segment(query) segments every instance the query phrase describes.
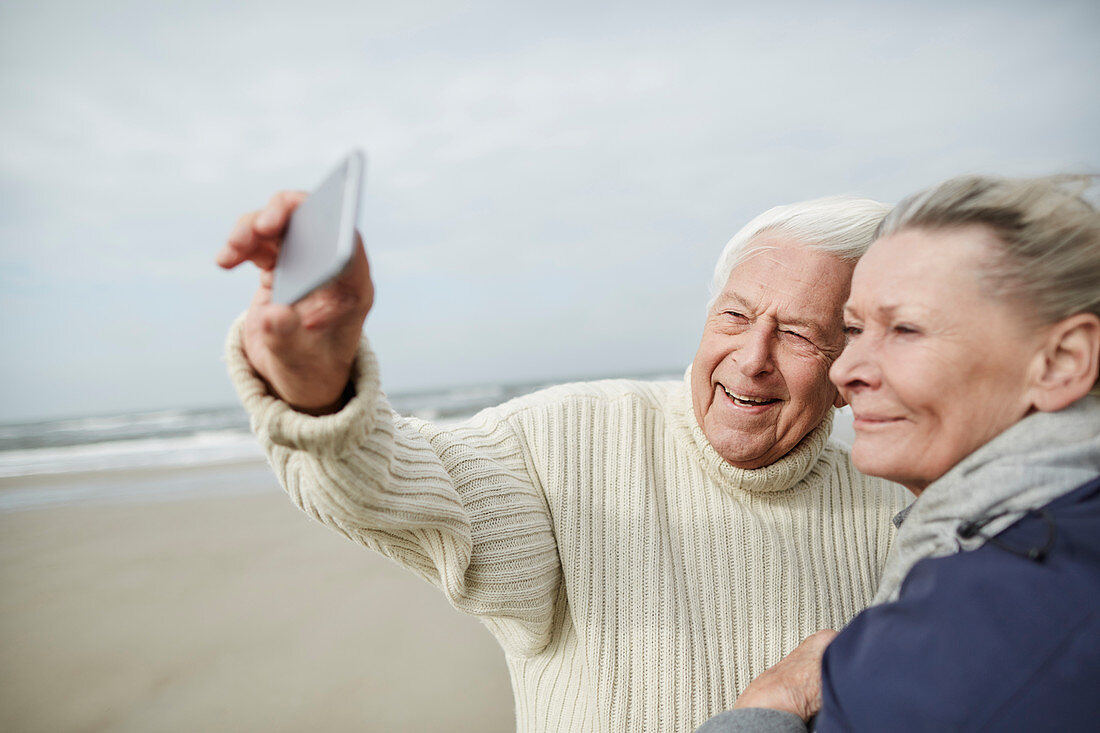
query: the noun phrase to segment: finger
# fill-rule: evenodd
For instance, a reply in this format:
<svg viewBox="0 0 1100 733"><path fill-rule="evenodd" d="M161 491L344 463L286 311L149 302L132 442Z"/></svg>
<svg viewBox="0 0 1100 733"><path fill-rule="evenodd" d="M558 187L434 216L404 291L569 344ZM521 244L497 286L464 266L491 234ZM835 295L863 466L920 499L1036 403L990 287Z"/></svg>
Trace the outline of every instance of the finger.
<svg viewBox="0 0 1100 733"><path fill-rule="evenodd" d="M265 273L273 270L277 262L278 256L278 244L271 240L260 240L256 248L252 253L249 259Z"/></svg>
<svg viewBox="0 0 1100 733"><path fill-rule="evenodd" d="M252 236L252 239L245 243L237 241L229 242L216 257L216 263L226 269L231 269L245 261L250 261L264 271L272 270L278 261L279 242L273 239L269 239Z"/></svg>
<svg viewBox="0 0 1100 733"><path fill-rule="evenodd" d="M369 312L373 304L374 290L369 262L360 236L356 231L355 236L355 249L353 255L348 263L334 281L335 287L341 291L341 298L348 301L363 309L364 313Z"/></svg>
<svg viewBox="0 0 1100 733"><path fill-rule="evenodd" d="M271 297L272 293L270 288L262 285L254 294L249 310L264 337L268 338L273 337L277 339L294 331L299 326L300 318L291 306L272 302Z"/></svg>
<svg viewBox="0 0 1100 733"><path fill-rule="evenodd" d="M269 304L272 296L271 283L264 283L265 275L270 277L271 273L262 271L260 280L261 280L260 286L254 294L250 305L250 309L260 310L262 306Z"/></svg>
<svg viewBox="0 0 1100 733"><path fill-rule="evenodd" d="M250 212L240 216L231 231L224 246L218 253L216 257L217 265L229 270L247 260L260 241L253 235L252 222L257 212Z"/></svg>
<svg viewBox="0 0 1100 733"><path fill-rule="evenodd" d="M291 214L296 207L309 195L298 191L280 191L272 196L268 203L258 214L253 224L253 231L261 237L275 237L280 235L285 228Z"/></svg>
<svg viewBox="0 0 1100 733"><path fill-rule="evenodd" d="M823 651L833 640L838 635L837 631L830 629L823 629L806 638L801 645L816 651Z"/></svg>
<svg viewBox="0 0 1100 733"><path fill-rule="evenodd" d="M811 659L819 658L823 655L824 651L832 640L833 636L828 635L824 632L818 632L806 638L785 657L781 660L780 664L789 660L793 663Z"/></svg>

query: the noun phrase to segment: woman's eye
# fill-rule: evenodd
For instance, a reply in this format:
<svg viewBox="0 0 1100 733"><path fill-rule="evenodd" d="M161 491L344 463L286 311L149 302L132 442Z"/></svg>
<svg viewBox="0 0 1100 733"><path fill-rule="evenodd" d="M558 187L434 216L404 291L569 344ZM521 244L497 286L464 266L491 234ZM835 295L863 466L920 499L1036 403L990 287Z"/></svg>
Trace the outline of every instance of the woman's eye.
<svg viewBox="0 0 1100 733"><path fill-rule="evenodd" d="M919 330L917 328L907 324L901 324L894 326L893 330L900 335L909 335L918 334Z"/></svg>
<svg viewBox="0 0 1100 733"><path fill-rule="evenodd" d="M843 329L843 332L846 338L849 339L856 337L862 333L862 328L855 326L850 326L846 325Z"/></svg>

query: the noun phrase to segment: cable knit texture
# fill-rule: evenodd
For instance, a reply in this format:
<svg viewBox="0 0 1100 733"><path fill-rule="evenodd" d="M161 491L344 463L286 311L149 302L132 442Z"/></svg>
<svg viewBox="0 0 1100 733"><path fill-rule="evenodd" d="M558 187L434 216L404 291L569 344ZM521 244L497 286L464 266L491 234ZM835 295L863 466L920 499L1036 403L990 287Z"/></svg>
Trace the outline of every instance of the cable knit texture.
<svg viewBox="0 0 1100 733"><path fill-rule="evenodd" d="M357 358L354 399L338 414L314 418L296 412L270 394L243 356L239 321L230 334L227 352L230 373L272 466L292 500L313 518L398 562L441 589L455 609L479 617L502 645L513 681L518 731L688 731L732 705L741 689L815 630L841 627L872 599L892 538L891 518L907 501L901 488L858 474L844 449L828 441L829 419L779 462L755 471L733 468L712 449L694 418L688 383L614 380L554 387L484 411L463 424L447 427L394 415L380 389L378 364L365 339Z"/></svg>

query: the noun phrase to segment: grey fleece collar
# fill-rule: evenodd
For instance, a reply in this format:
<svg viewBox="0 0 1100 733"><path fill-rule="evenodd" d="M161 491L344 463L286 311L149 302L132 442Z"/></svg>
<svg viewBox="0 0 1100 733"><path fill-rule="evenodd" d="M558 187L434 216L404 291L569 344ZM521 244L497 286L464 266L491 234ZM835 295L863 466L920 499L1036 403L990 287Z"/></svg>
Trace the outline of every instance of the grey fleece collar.
<svg viewBox="0 0 1100 733"><path fill-rule="evenodd" d="M939 557L975 549L1022 517L1028 510L1037 509L1100 475L1100 398L1089 396L1056 413L1033 413L975 451L927 488L914 503L895 519L900 528L872 605L896 601L903 580L915 564L924 558ZM961 538L958 527L966 522L981 522L982 532Z"/></svg>

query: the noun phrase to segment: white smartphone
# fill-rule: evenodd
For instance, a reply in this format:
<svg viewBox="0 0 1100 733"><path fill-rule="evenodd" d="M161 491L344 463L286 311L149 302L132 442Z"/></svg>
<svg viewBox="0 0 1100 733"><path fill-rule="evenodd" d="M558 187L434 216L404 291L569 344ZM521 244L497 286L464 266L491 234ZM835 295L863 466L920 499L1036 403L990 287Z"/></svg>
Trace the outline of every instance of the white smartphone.
<svg viewBox="0 0 1100 733"><path fill-rule="evenodd" d="M355 251L355 232L365 160L363 152L357 149L352 151L292 213L280 250L274 272L272 302L290 305L300 300L338 275L350 261Z"/></svg>

